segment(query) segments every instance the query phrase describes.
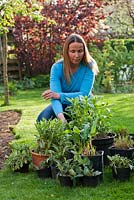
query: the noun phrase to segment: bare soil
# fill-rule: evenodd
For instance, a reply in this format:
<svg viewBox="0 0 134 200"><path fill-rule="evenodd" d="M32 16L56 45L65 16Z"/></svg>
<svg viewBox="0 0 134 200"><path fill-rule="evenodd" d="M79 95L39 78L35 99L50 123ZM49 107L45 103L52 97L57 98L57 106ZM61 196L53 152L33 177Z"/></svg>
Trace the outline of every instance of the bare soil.
<svg viewBox="0 0 134 200"><path fill-rule="evenodd" d="M4 165L4 163L6 159L9 155L11 151L10 149L9 142L11 142L14 138L14 136L11 131L12 127L12 126L16 125L19 121L21 117L21 113L20 113L16 111L10 110L8 111L4 111L0 112L0 170Z"/></svg>

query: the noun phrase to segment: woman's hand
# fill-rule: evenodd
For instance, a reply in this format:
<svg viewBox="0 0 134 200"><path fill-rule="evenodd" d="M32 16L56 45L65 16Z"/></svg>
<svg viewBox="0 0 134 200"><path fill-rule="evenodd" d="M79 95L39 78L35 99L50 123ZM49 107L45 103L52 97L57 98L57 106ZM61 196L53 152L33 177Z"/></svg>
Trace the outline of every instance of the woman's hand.
<svg viewBox="0 0 134 200"><path fill-rule="evenodd" d="M48 99L60 99L60 95L58 93L54 92L51 91L51 90L47 90L42 93L42 97L47 100ZM66 121L66 120L63 113L59 113L57 116L57 118L61 120L61 121L65 123Z"/></svg>
<svg viewBox="0 0 134 200"><path fill-rule="evenodd" d="M60 99L60 95L58 93L54 92L51 91L51 90L47 90L42 93L42 97L46 99L46 100L51 99Z"/></svg>
<svg viewBox="0 0 134 200"><path fill-rule="evenodd" d="M68 121L66 120L63 113L59 113L57 116L57 118L61 120L61 121L65 123L66 122Z"/></svg>

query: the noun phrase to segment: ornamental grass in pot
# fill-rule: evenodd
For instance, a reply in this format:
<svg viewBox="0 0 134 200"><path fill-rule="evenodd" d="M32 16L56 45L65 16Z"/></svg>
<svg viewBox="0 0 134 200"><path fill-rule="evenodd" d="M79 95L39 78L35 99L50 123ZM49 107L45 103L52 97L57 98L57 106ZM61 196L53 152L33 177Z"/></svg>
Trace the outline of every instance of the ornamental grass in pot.
<svg viewBox="0 0 134 200"><path fill-rule="evenodd" d="M116 136L113 144L110 148L109 146L109 155L112 156L118 154L121 156L127 157L127 158L131 159L133 157L134 151L134 141L130 136L128 132L127 128L119 128L114 132L116 132Z"/></svg>

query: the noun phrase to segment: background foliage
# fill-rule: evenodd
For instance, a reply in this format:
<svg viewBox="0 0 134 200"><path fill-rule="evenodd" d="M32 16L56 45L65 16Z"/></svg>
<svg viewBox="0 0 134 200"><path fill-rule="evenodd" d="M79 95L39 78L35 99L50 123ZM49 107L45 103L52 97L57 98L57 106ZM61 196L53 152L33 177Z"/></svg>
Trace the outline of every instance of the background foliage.
<svg viewBox="0 0 134 200"><path fill-rule="evenodd" d="M100 33L100 21L103 21L105 17L103 10L104 2L101 0L90 0L84 1L60 0L55 3L52 1L46 5L45 1L42 5L41 13L45 18L39 22L32 19L28 16L27 17L17 16L15 18L15 27L13 31L15 41L17 49L18 58L22 66L25 67L27 72L30 77L38 73L45 73L45 74L49 72L52 65L57 57L58 52L58 58L61 57L62 51L62 46L66 38L69 34L74 32L79 33L83 36L86 42L93 41L99 42L104 40L104 36Z"/></svg>

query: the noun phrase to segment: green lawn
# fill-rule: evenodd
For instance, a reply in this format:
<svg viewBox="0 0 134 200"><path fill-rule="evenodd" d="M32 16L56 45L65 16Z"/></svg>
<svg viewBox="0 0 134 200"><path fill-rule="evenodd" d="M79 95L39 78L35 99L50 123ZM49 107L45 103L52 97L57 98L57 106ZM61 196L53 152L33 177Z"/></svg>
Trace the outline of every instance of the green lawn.
<svg viewBox="0 0 134 200"><path fill-rule="evenodd" d="M113 200L117 199L120 200L134 200L134 172L132 172L130 181L124 182L117 182L112 179L112 175L109 169L105 168L104 177L104 181L100 185L95 188L84 187L68 188L61 187L58 182L59 181L49 179L43 180L37 177L36 173L32 171L26 174L14 173L6 169L0 170L0 200L39 200L43 199L45 200L49 199L60 200ZM21 91L14 97L10 98L10 106L0 107L0 111L15 109L21 110L22 112L21 120L20 121L15 128L16 134L21 138L32 140L36 131L34 124L39 113L49 102L42 99L41 94L44 89L40 89L34 90ZM134 133L134 94L106 94L102 96L104 101L110 102L113 116L112 121L113 126L121 125L127 127L130 133ZM4 100L0 99L0 104L2 104Z"/></svg>
<svg viewBox="0 0 134 200"><path fill-rule="evenodd" d="M112 118L112 122L113 126L123 126L127 127L130 133L134 133L134 94L106 94L108 95L103 95L104 101L106 101L110 103L113 117Z"/></svg>

